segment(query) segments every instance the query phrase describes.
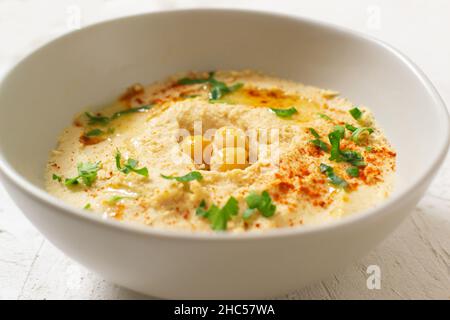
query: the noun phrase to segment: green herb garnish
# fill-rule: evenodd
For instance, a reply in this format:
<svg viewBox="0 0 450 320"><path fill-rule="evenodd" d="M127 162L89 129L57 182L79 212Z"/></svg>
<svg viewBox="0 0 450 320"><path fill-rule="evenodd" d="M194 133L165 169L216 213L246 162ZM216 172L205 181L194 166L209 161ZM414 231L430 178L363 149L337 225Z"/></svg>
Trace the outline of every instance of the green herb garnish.
<svg viewBox="0 0 450 320"><path fill-rule="evenodd" d="M52 180L54 180L60 182L62 181L62 177L58 175L54 174L52 176Z"/></svg>
<svg viewBox="0 0 450 320"><path fill-rule="evenodd" d="M351 167L346 170L346 171L349 176L354 177L359 177L359 168L357 167Z"/></svg>
<svg viewBox="0 0 450 320"><path fill-rule="evenodd" d="M340 126L335 126L335 130L329 134L329 139L331 146L330 156L329 160L339 162L347 162L353 165L358 167L367 165L366 164L361 154L355 151L349 150L340 150L340 141L345 137L345 131L344 127Z"/></svg>
<svg viewBox="0 0 450 320"><path fill-rule="evenodd" d="M341 150L340 153L341 157L341 161L344 161L349 163L353 165L353 166L360 167L366 166L366 164L364 161L364 159L360 153L355 151L349 150Z"/></svg>
<svg viewBox="0 0 450 320"><path fill-rule="evenodd" d="M196 215L203 217L205 217L207 214L206 205L206 201L204 200L202 200L199 205L199 206L196 210Z"/></svg>
<svg viewBox="0 0 450 320"><path fill-rule="evenodd" d="M348 124L345 125L346 129L347 129L352 132L351 140L358 144L359 142L360 137L362 133L367 132L369 135L373 133L374 131L374 129L366 127L358 128L352 125Z"/></svg>
<svg viewBox="0 0 450 320"><path fill-rule="evenodd" d="M94 129L91 130L84 134L85 137L96 137L101 136L106 134L110 134L114 133L115 129L111 127L107 129L107 131L102 130L98 128Z"/></svg>
<svg viewBox="0 0 450 320"><path fill-rule="evenodd" d="M324 152L328 152L329 150L329 146L324 142L318 139L314 139L316 140L310 140L310 143L314 144L317 147L324 151Z"/></svg>
<svg viewBox="0 0 450 320"><path fill-rule="evenodd" d="M345 127L346 129L352 132L356 131L357 129L357 128L350 124L346 124Z"/></svg>
<svg viewBox="0 0 450 320"><path fill-rule="evenodd" d="M310 133L317 139L320 139L320 136L315 129L311 128L309 128Z"/></svg>
<svg viewBox="0 0 450 320"><path fill-rule="evenodd" d="M161 178L162 177L165 179L171 180L175 180L179 182L189 182L195 180L197 180L198 181L203 179L203 177L201 173L197 171L193 171L183 176L178 176L180 177L174 176L168 176L161 174Z"/></svg>
<svg viewBox="0 0 450 320"><path fill-rule="evenodd" d="M82 208L85 210L90 210L91 209L91 205L92 204L88 203Z"/></svg>
<svg viewBox="0 0 450 320"><path fill-rule="evenodd" d="M250 210L247 209L244 213L244 219L250 217L255 211L249 211L257 209L264 217L268 218L274 215L276 210L276 206L272 203L272 199L267 191L265 191L260 195L254 192L250 193L245 199Z"/></svg>
<svg viewBox="0 0 450 320"><path fill-rule="evenodd" d="M349 112L355 120L357 120L361 119L362 115L362 111L358 108L356 107L352 109Z"/></svg>
<svg viewBox="0 0 450 320"><path fill-rule="evenodd" d="M339 139L344 139L345 135L345 128L339 125L338 125L334 127L334 132L336 132L336 134L341 138Z"/></svg>
<svg viewBox="0 0 450 320"><path fill-rule="evenodd" d="M196 211L197 216L198 215L206 218L210 221L212 229L218 231L225 231L227 228L227 224L230 219L238 214L239 210L238 202L234 197L230 197L226 204L225 204L223 208L220 208L213 204L207 211L206 208L206 202L202 201Z"/></svg>
<svg viewBox="0 0 450 320"><path fill-rule="evenodd" d="M64 183L67 187L68 186L78 185L79 183L78 178L80 177L76 177L74 178L66 178Z"/></svg>
<svg viewBox="0 0 450 320"><path fill-rule="evenodd" d="M359 128L354 131L351 137L351 140L358 144L359 144L360 140L360 137L362 133L367 132L369 135L373 133L374 131L374 129L366 127L362 127L364 128Z"/></svg>
<svg viewBox="0 0 450 320"><path fill-rule="evenodd" d="M227 86L224 82L219 82L221 81L213 80L215 81L211 82L211 87L209 95L210 100L214 101L217 100L221 99L224 95L231 93L238 90L243 87L243 83L237 83L231 86Z"/></svg>
<svg viewBox="0 0 450 320"><path fill-rule="evenodd" d="M190 78L186 77L179 80L178 81L177 83L180 85L190 85L197 84L208 83L212 80L214 76L214 72L209 72L209 77L207 78Z"/></svg>
<svg viewBox="0 0 450 320"><path fill-rule="evenodd" d="M111 121L116 119L124 115L133 113L142 112L150 109L154 106L150 105L144 105L146 106L142 106L128 109L114 113L111 117L96 115L90 112L85 112L86 117L87 116L89 125L106 125L110 123ZM91 131L98 130L100 129L95 129Z"/></svg>
<svg viewBox="0 0 450 320"><path fill-rule="evenodd" d="M330 151L329 150L329 148L327 144L320 139L320 136L315 129L311 128L309 128L310 133L317 139L312 140L308 141L318 147L322 150L326 152Z"/></svg>
<svg viewBox="0 0 450 320"><path fill-rule="evenodd" d="M327 115L320 113L318 113L318 116L323 119L331 121L333 120Z"/></svg>
<svg viewBox="0 0 450 320"><path fill-rule="evenodd" d="M121 200L126 199L134 199L134 197L126 196L121 196L115 195L117 196L113 196L108 199L107 202L110 205L114 205Z"/></svg>
<svg viewBox="0 0 450 320"><path fill-rule="evenodd" d="M128 174L131 172L147 177L148 177L148 171L147 167L143 167L139 169L137 168L138 162L137 160L129 158L123 165L122 167L121 162L121 153L117 150L115 157L116 166L118 170L126 174Z"/></svg>
<svg viewBox="0 0 450 320"><path fill-rule="evenodd" d="M113 196L109 198L108 201L109 204L114 204L123 199L125 197L121 196Z"/></svg>
<svg viewBox="0 0 450 320"><path fill-rule="evenodd" d="M215 72L210 72L208 78L202 78L198 79L192 78L183 78L178 81L178 84L185 85L208 83L210 87L209 97L212 101L221 99L225 95L231 93L239 89L244 85L241 83L237 83L233 85L228 86L223 82L217 80L214 76Z"/></svg>
<svg viewBox="0 0 450 320"><path fill-rule="evenodd" d="M278 117L285 118L289 118L293 115L299 112L297 110L295 107L292 107L288 109L280 109L270 108Z"/></svg>
<svg viewBox="0 0 450 320"><path fill-rule="evenodd" d="M325 174L326 174L330 182L337 187L346 188L348 187L348 183L345 180L338 176L334 173L334 169L332 167L322 163L320 166L320 171Z"/></svg>
<svg viewBox="0 0 450 320"><path fill-rule="evenodd" d="M112 115L111 120L117 119L118 118L124 115L135 113L143 112L152 108L154 106L150 105L147 105L143 106L132 108L117 112Z"/></svg>
<svg viewBox="0 0 450 320"><path fill-rule="evenodd" d="M340 126L336 126L334 131L329 134L329 139L331 146L331 152L330 150L331 155L329 160L333 160L338 162L342 161L340 146L340 141L344 138L345 132L345 131L344 127Z"/></svg>
<svg viewBox="0 0 450 320"><path fill-rule="evenodd" d="M97 115L94 114L90 112L85 112L85 114L88 118L88 124L93 125L99 124L102 125L106 125L110 122L110 118L105 116Z"/></svg>
<svg viewBox="0 0 450 320"><path fill-rule="evenodd" d="M89 131L84 135L88 137L99 136L104 134L106 133L102 130L97 128L98 129L94 129Z"/></svg>
<svg viewBox="0 0 450 320"><path fill-rule="evenodd" d="M256 209L252 209L248 208L243 212L242 218L243 217L244 220L247 220L251 218L256 211Z"/></svg>
<svg viewBox="0 0 450 320"><path fill-rule="evenodd" d="M100 162L92 163L89 162L85 163L81 163L77 164L78 176L73 178L65 179L65 185L70 186L79 184L79 180L81 177L82 182L88 187L92 185L93 183L97 178L97 173L100 168L101 163Z"/></svg>

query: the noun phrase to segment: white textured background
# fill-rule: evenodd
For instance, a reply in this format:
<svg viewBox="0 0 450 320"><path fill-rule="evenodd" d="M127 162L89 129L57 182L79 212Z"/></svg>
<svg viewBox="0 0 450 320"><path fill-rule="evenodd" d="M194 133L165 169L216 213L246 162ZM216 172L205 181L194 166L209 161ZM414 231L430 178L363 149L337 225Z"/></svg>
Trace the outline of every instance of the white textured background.
<svg viewBox="0 0 450 320"><path fill-rule="evenodd" d="M450 104L450 1L446 0L280 0L227 1L183 0L0 0L0 77L16 62L37 47L58 36L75 28L103 20L125 15L167 9L201 7L223 7L248 8L310 17L354 29L372 35L388 42L407 54L421 67L434 83L446 102ZM362 299L450 299L450 159L446 163L425 197L411 215L395 233L366 257L331 277L311 287L302 289L279 298L306 299L343 299L347 298ZM124 299L145 297L102 280L101 276L92 273L69 259L43 238L40 234L20 213L0 184L0 299ZM368 290L366 284L368 265L378 265L381 269L381 290Z"/></svg>

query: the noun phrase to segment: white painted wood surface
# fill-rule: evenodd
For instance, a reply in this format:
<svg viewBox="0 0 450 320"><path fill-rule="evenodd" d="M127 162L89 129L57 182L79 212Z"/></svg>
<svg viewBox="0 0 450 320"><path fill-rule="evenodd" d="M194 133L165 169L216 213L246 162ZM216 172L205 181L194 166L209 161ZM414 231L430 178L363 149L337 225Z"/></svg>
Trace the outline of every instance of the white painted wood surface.
<svg viewBox="0 0 450 320"><path fill-rule="evenodd" d="M373 35L394 45L411 57L430 77L446 101L450 104L450 42L447 37L450 30L450 0L374 0L264 1L167 1L111 0L57 1L44 0L36 1L0 0L0 73L4 73L12 64L39 45L77 26L123 15L169 8L182 8L199 6L252 8L307 16L341 25ZM278 298L305 299L450 299L450 159L448 158L439 175L421 202L399 229L366 257L324 281ZM24 218L0 185L0 299L135 299L148 298L108 282L72 261L54 247ZM381 269L381 290L367 290L367 265L378 265Z"/></svg>

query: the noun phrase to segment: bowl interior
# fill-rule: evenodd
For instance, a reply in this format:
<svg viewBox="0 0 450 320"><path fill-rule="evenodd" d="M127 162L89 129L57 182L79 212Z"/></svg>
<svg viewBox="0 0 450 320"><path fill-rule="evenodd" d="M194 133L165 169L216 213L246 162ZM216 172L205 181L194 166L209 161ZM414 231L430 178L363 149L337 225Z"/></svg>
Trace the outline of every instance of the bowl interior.
<svg viewBox="0 0 450 320"><path fill-rule="evenodd" d="M0 88L0 156L21 175L38 187L42 187L43 174L49 151L53 148L62 129L72 121L74 114L86 108L92 108L112 100L132 83L140 82L146 84L180 71L226 69L253 69L320 87L338 90L356 104L363 104L369 106L398 152L398 190L402 190L427 171L441 152L448 138L447 115L430 87L410 64L393 51L378 43L339 29L303 20L259 13L211 10L169 12L136 16L99 24L65 36L45 46L21 62L5 79Z"/></svg>

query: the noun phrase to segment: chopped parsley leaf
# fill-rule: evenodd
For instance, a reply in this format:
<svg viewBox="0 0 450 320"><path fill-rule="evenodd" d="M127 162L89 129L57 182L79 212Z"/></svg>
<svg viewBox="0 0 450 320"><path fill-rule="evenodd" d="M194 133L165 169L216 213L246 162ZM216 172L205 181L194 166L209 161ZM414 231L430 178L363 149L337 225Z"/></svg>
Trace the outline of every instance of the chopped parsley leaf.
<svg viewBox="0 0 450 320"><path fill-rule="evenodd" d="M110 205L114 205L121 200L126 199L134 199L134 197L128 196L121 196L115 195L117 196L113 196L108 199L107 202Z"/></svg>
<svg viewBox="0 0 450 320"><path fill-rule="evenodd" d="M94 181L95 181L97 177L97 173L100 168L100 162L95 163L91 163L87 162L88 163L79 163L77 167L79 175L81 178L84 184L88 186L91 186Z"/></svg>
<svg viewBox="0 0 450 320"><path fill-rule="evenodd" d="M98 124L102 125L106 125L110 122L110 118L105 116L97 115L94 114L90 112L85 112L86 117L87 115L88 120L88 124L93 125Z"/></svg>
<svg viewBox="0 0 450 320"><path fill-rule="evenodd" d="M212 80L214 76L214 72L209 72L209 77L207 78L198 78L200 79L194 78L190 78L186 77L179 80L178 81L177 83L180 85L188 85L197 84L208 83Z"/></svg>
<svg viewBox="0 0 450 320"><path fill-rule="evenodd" d="M112 204L117 202L123 199L125 197L121 196L113 196L108 199L108 203L111 203Z"/></svg>
<svg viewBox="0 0 450 320"><path fill-rule="evenodd" d="M340 150L341 160L349 163L353 165L353 166L360 167L366 166L366 164L364 161L364 159L360 153L355 151L349 150Z"/></svg>
<svg viewBox="0 0 450 320"><path fill-rule="evenodd" d="M161 174L161 176L165 179L171 180L175 180L179 182L189 182L195 180L197 180L198 181L203 179L203 177L201 173L197 171L193 171L183 176L175 177L177 176L168 176Z"/></svg>
<svg viewBox="0 0 450 320"><path fill-rule="evenodd" d="M206 205L206 201L204 200L202 200L199 205L199 206L196 210L196 215L203 217L205 217L207 214Z"/></svg>
<svg viewBox="0 0 450 320"><path fill-rule="evenodd" d="M329 148L327 144L320 139L320 136L315 129L311 128L309 128L310 133L317 139L312 140L308 141L318 147L325 152L329 152Z"/></svg>
<svg viewBox="0 0 450 320"><path fill-rule="evenodd" d="M345 127L346 129L352 132L356 131L357 129L356 127L350 124L346 124Z"/></svg>
<svg viewBox="0 0 450 320"><path fill-rule="evenodd" d="M125 174L129 174L131 172L147 177L148 177L148 171L147 167L137 168L138 162L137 160L129 158L123 165L122 167L121 162L121 153L117 150L115 157L116 166L118 170Z"/></svg>
<svg viewBox="0 0 450 320"><path fill-rule="evenodd" d="M274 215L276 210L276 206L272 203L272 199L267 191L263 191L261 195L259 195L255 192L251 192L245 199L247 203L249 209L257 209L264 217L268 218ZM254 213L246 210L245 215L249 216Z"/></svg>
<svg viewBox="0 0 450 320"><path fill-rule="evenodd" d="M320 171L325 174L326 174L330 182L334 185L341 188L346 188L348 187L348 183L345 180L338 176L334 173L334 169L332 167L322 163L320 166Z"/></svg>
<svg viewBox="0 0 450 320"><path fill-rule="evenodd" d="M331 121L333 120L327 115L320 113L318 113L318 116L323 119Z"/></svg>
<svg viewBox="0 0 450 320"><path fill-rule="evenodd" d="M86 117L87 116L89 125L106 125L110 123L111 121L116 119L124 115L133 113L142 112L150 109L154 106L150 105L144 105L146 106L142 106L128 109L116 112L110 117L98 115L96 115L90 112L85 112ZM91 131L98 130L100 129L95 129Z"/></svg>
<svg viewBox="0 0 450 320"><path fill-rule="evenodd" d="M52 176L52 180L54 180L60 182L62 181L62 177L58 175L54 174Z"/></svg>
<svg viewBox="0 0 450 320"><path fill-rule="evenodd" d="M345 136L345 128L339 125L338 125L334 127L334 131L339 135L340 139L343 139Z"/></svg>
<svg viewBox="0 0 450 320"><path fill-rule="evenodd" d="M280 109L270 108L272 112L274 112L278 117L285 118L289 118L293 115L299 112L297 110L295 107L292 107L288 109Z"/></svg>
<svg viewBox="0 0 450 320"><path fill-rule="evenodd" d="M215 72L210 72L208 78L202 78L198 79L194 78L183 78L178 81L178 84L185 85L208 83L210 85L209 100L213 101L221 99L225 95L231 93L240 89L243 85L242 83L238 83L228 86L223 82L217 80L214 76Z"/></svg>
<svg viewBox="0 0 450 320"><path fill-rule="evenodd" d="M359 168L357 167L351 167L346 170L346 171L349 176L354 177L359 177Z"/></svg>
<svg viewBox="0 0 450 320"><path fill-rule="evenodd" d="M197 215L207 218L211 224L211 228L216 231L225 231L227 228L227 224L230 219L238 214L239 210L238 202L234 197L230 197L226 204L221 208L217 207L216 205L212 205L207 211L206 208L206 202L202 201L196 211Z"/></svg>
<svg viewBox="0 0 450 320"><path fill-rule="evenodd" d="M79 180L81 177L82 182L88 187L92 185L93 183L97 178L97 173L100 168L101 163L99 162L93 163L88 162L84 163L80 163L77 165L78 175L78 176L73 178L65 179L65 185L68 186L75 185L79 184Z"/></svg>
<svg viewBox="0 0 450 320"><path fill-rule="evenodd" d="M328 152L329 150L329 146L324 142L319 139L316 139L308 141L318 147L325 152Z"/></svg>
<svg viewBox="0 0 450 320"><path fill-rule="evenodd" d="M331 155L329 159L329 160L333 160L338 162L342 161L342 159L340 149L340 142L343 138L345 133L344 128L340 126L336 126L334 131L329 134L329 139L331 146L331 152L330 150Z"/></svg>
<svg viewBox="0 0 450 320"><path fill-rule="evenodd" d="M365 166L366 164L361 154L355 151L351 150L340 150L340 141L344 138L345 134L345 128L341 126L336 126L334 131L329 134L329 139L331 146L330 156L329 160L339 162L347 162L353 165L358 167Z"/></svg>
<svg viewBox="0 0 450 320"><path fill-rule="evenodd" d="M74 178L66 178L64 182L65 185L68 186L78 185L79 183L78 178L79 178L78 176Z"/></svg>
<svg viewBox="0 0 450 320"><path fill-rule="evenodd" d="M88 137L99 136L104 134L106 133L102 130L97 128L95 129L93 129L89 131L84 135Z"/></svg>
<svg viewBox="0 0 450 320"><path fill-rule="evenodd" d="M242 218L243 217L244 220L247 220L251 218L256 211L256 209L252 209L248 208L243 212Z"/></svg>
<svg viewBox="0 0 450 320"><path fill-rule="evenodd" d="M317 139L320 139L320 136L315 129L311 128L309 128L310 133Z"/></svg>
<svg viewBox="0 0 450 320"><path fill-rule="evenodd" d="M357 120L361 119L362 115L362 111L358 108L356 107L352 109L349 112L355 120Z"/></svg>
<svg viewBox="0 0 450 320"><path fill-rule="evenodd" d="M221 99L224 95L231 93L238 90L243 87L243 83L237 83L231 86L228 86L223 82L218 81L214 79L209 83L211 83L211 87L209 95L210 100L212 100L212 101Z"/></svg>

